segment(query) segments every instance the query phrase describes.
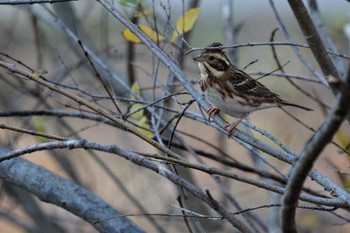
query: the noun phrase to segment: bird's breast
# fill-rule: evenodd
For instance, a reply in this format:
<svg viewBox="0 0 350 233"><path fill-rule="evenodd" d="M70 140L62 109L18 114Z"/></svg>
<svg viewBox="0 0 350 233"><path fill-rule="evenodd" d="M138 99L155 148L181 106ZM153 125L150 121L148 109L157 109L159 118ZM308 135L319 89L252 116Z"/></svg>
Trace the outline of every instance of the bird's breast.
<svg viewBox="0 0 350 233"><path fill-rule="evenodd" d="M204 87L206 88L203 92L207 100L217 108L229 115L235 117L241 117L243 114L252 112L256 110L268 108L276 106L276 104L264 103L259 102L261 101L256 100L240 95L230 95L230 96L217 86L209 86L208 84Z"/></svg>

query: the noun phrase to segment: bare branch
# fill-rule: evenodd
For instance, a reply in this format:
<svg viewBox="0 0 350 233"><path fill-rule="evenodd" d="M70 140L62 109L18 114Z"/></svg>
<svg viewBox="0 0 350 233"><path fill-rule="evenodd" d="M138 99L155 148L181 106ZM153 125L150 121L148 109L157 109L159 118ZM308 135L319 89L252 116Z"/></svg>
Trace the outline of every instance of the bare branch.
<svg viewBox="0 0 350 233"><path fill-rule="evenodd" d="M53 142L47 142L27 147L23 149L14 150L4 155L0 158L0 163L4 162L4 161L13 159L26 154L39 151L59 149L90 149L120 155L124 157L124 154L129 155L125 157L133 162L135 162L132 157L128 157L130 154L136 154L136 152L131 152L121 148L116 145L102 144L96 143L83 139L81 140L72 140ZM194 169L213 175L214 174L233 179L278 193L283 195L284 191L284 188L264 181L258 181L258 180L237 174L221 169L199 163L195 163L187 161L154 154L139 153L136 155L144 157L143 162L147 158L152 158ZM301 194L299 198L301 200L316 204L328 206L341 207L347 207L347 205L344 201L334 198L325 198L307 194ZM142 163L140 164L143 166L146 164Z"/></svg>
<svg viewBox="0 0 350 233"><path fill-rule="evenodd" d="M203 96L196 91L188 80L184 74L172 60L168 57L166 53L162 50L141 31L137 26L133 24L118 10L111 5L107 1L101 0L96 0L100 3L110 12L122 23L127 27L144 42L144 43L155 55L159 57L162 62L167 66L169 70L175 74L178 79L184 86L187 90L200 105L206 110L208 110L210 106L208 102L204 100ZM233 136L239 139L239 142L243 142L248 144L285 162L292 164L297 155L294 154L292 155L276 149L261 142L245 134L241 131L237 129L233 132ZM341 188L331 181L326 177L320 174L317 170L313 169L310 173L310 177L323 186L326 190L332 190L331 194L336 196L346 202L350 205L350 195ZM217 128L226 132L223 127L226 123L220 116L216 115L214 119L218 126Z"/></svg>
<svg viewBox="0 0 350 233"><path fill-rule="evenodd" d="M7 154L11 155L4 155L0 160L3 160L3 164L9 165L4 162L5 159L12 159L12 161L16 161L14 158L18 156L23 155L23 153L30 153L35 151L56 149L59 148L67 148L72 149L76 148L93 149L107 152L119 155L127 159L128 159L134 163L152 170L163 176L167 178L176 184L184 188L200 199L205 202L229 221L234 226L243 232L252 232L250 229L229 213L225 207L221 204L216 202L214 204L212 201L206 194L206 193L186 180L178 176L167 169L150 161L145 157L133 152L120 148L115 145L106 145L90 142L86 140L68 140L70 141L51 142L38 144L38 145L29 147L23 150L16 150ZM63 203L54 203L60 205L66 204L65 200ZM95 211L95 209L90 208L86 205L89 210ZM167 157L161 156L162 159L170 159ZM73 200L71 203L78 202L77 200ZM75 190L75 185L71 189ZM52 182L53 185L58 182ZM96 222L100 219L95 219ZM113 216L112 213L109 217ZM61 195L65 197L67 195ZM58 188L61 189L61 186ZM102 221L102 223L106 221Z"/></svg>
<svg viewBox="0 0 350 233"><path fill-rule="evenodd" d="M34 4L38 4L51 3L49 4L57 3L68 2L77 1L79 0L0 0L0 5L15 5L30 4L30 5Z"/></svg>
<svg viewBox="0 0 350 233"><path fill-rule="evenodd" d="M95 220L108 218L112 216L117 216L122 215L99 197L94 195L90 192L74 183L49 171L42 167L20 158L16 158L9 161L4 162L0 164L0 175L3 176L5 181L22 188L33 194L41 200L45 202L54 204L76 215L85 220L95 227L98 231L107 233L112 232L145 232L126 218L121 216L117 218L94 225ZM0 155L7 153L5 149L0 147Z"/></svg>
<svg viewBox="0 0 350 233"><path fill-rule="evenodd" d="M310 48L310 46L308 45L295 43L287 42L248 42L250 43L245 43L241 44L224 46L218 46L214 48L218 49L222 49L237 48L245 47L264 46L274 46L272 45L279 46L287 46L305 48ZM350 60L350 57L335 51L327 50L328 53L333 55L338 56L344 59L349 60ZM195 51L199 51L205 49L203 48L193 48L191 49L185 53L186 55ZM210 48L205 48L208 49L212 49Z"/></svg>
<svg viewBox="0 0 350 233"><path fill-rule="evenodd" d="M131 132L146 142L153 146L176 158L181 159L183 158L174 152L163 146L158 143L137 130L134 126L128 124L118 117L108 111L101 108L78 96L64 90L46 81L44 77L38 77L35 75L26 72L16 67L15 65L4 62L0 60L0 66L4 67L12 72L15 72L28 78L31 80L59 93L90 109L99 114L110 120L130 132Z"/></svg>
<svg viewBox="0 0 350 233"><path fill-rule="evenodd" d="M333 51L337 51L338 50L327 31L323 23L318 7L316 0L308 0L308 3L310 12L310 16L312 19L321 37L326 48ZM339 57L331 55L331 59L333 60L334 64L340 75L342 78L345 74L345 68L343 62Z"/></svg>
<svg viewBox="0 0 350 233"><path fill-rule="evenodd" d="M311 49L319 65L325 76L331 75L339 81L341 79L340 75L326 49L322 40L302 0L288 0L288 1L297 21L298 21L299 25L303 32L306 40L310 46ZM333 86L333 83L329 83L330 86Z"/></svg>
<svg viewBox="0 0 350 233"><path fill-rule="evenodd" d="M290 177L288 184L287 182L286 192L283 197L282 218L282 224L283 232L289 233L287 232L293 233L297 232L295 220L296 208L298 201L298 197L302 189L303 184L313 165L316 160L325 147L331 140L333 136L339 128L349 111L350 105L350 69L349 69L346 83L341 82L337 85L334 82L333 86L340 86L335 105L321 126L308 142L298 158L295 162ZM350 204L349 200L347 204Z"/></svg>

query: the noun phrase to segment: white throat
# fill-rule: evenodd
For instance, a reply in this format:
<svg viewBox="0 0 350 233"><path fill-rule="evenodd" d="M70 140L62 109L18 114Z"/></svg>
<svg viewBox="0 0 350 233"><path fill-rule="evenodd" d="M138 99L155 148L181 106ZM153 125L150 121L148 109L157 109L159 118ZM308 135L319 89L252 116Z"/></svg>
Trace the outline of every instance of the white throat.
<svg viewBox="0 0 350 233"><path fill-rule="evenodd" d="M200 71L200 77L203 78L207 78L209 74L208 75L208 71L205 66L202 62L198 62L198 66Z"/></svg>

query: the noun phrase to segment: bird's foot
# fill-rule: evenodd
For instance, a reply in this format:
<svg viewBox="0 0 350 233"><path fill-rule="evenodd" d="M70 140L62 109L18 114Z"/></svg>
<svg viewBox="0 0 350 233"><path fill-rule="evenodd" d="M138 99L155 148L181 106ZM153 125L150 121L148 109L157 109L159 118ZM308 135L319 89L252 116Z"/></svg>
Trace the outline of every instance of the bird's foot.
<svg viewBox="0 0 350 233"><path fill-rule="evenodd" d="M217 108L212 107L207 111L208 115L208 120L210 123L210 119L212 115L215 115L220 113L220 110Z"/></svg>
<svg viewBox="0 0 350 233"><path fill-rule="evenodd" d="M228 124L223 127L227 130L228 137L230 136L232 132L242 121L249 113L246 113L237 120L233 123Z"/></svg>

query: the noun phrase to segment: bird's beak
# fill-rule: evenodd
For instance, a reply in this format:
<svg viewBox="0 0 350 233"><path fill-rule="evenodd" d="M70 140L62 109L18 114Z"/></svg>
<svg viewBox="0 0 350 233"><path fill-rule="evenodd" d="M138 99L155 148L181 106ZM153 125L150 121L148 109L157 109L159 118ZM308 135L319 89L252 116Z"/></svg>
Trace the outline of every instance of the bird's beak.
<svg viewBox="0 0 350 233"><path fill-rule="evenodd" d="M199 62L203 62L203 59L201 55L199 55L195 57L194 56L193 60Z"/></svg>

